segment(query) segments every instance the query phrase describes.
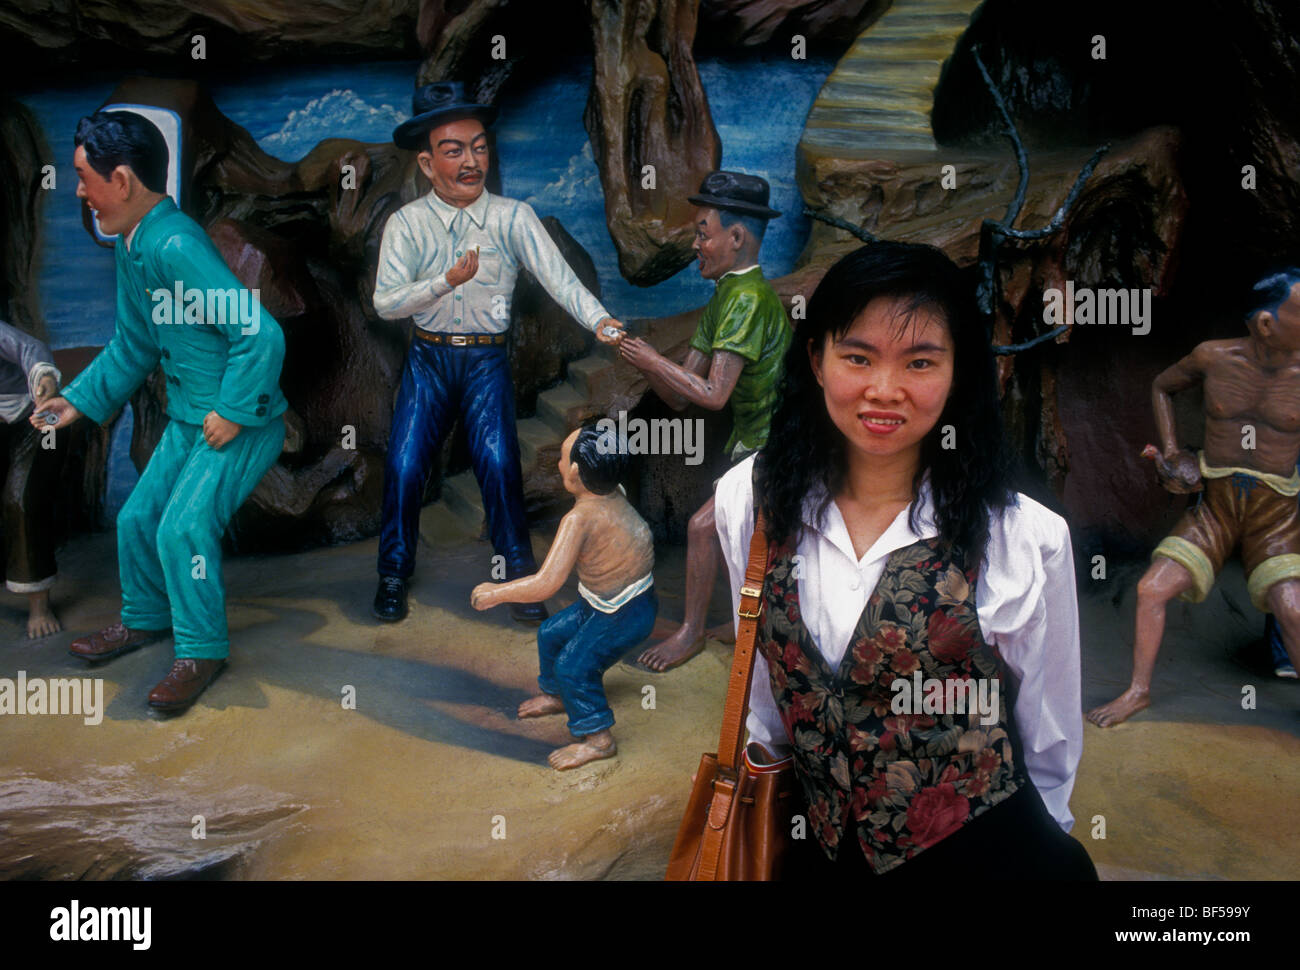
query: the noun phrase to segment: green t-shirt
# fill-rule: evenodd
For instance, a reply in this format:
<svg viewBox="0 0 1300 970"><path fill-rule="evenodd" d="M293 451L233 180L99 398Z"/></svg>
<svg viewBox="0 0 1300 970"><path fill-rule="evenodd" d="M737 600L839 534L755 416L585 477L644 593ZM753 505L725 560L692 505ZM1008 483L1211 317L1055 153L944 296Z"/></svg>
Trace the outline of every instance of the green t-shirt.
<svg viewBox="0 0 1300 970"><path fill-rule="evenodd" d="M793 331L781 301L757 266L740 273L725 276L718 281L714 295L705 307L689 346L708 356L722 349L741 356L746 362L730 398L734 426L725 448L729 456L738 443L748 450L758 450L767 440L771 414L775 406L785 353L792 338Z"/></svg>

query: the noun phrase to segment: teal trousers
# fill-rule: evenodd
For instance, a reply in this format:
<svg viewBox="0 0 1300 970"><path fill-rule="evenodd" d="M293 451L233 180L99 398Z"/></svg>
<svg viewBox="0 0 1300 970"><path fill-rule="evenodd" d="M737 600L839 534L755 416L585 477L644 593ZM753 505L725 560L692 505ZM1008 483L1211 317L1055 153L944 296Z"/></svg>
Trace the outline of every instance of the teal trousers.
<svg viewBox="0 0 1300 970"><path fill-rule="evenodd" d="M225 658L230 654L221 563L221 542L230 520L280 454L285 433L283 420L278 418L264 426L242 428L238 436L216 451L204 441L201 426L171 419L138 482L117 518L119 562L123 603L121 620L128 628L151 630L173 628L176 658Z"/></svg>

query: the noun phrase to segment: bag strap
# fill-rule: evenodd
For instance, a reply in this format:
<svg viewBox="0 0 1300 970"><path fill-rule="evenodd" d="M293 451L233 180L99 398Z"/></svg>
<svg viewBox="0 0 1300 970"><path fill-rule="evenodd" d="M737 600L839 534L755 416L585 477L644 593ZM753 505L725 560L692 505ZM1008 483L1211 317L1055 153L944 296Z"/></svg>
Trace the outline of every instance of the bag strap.
<svg viewBox="0 0 1300 970"><path fill-rule="evenodd" d="M719 769L728 769L738 775L743 751L744 726L748 711L748 698L754 663L754 651L758 621L762 611L762 594L767 566L768 546L765 521L761 509L756 508L754 531L751 539L744 581L740 589L739 615L740 619L725 705L718 749Z"/></svg>

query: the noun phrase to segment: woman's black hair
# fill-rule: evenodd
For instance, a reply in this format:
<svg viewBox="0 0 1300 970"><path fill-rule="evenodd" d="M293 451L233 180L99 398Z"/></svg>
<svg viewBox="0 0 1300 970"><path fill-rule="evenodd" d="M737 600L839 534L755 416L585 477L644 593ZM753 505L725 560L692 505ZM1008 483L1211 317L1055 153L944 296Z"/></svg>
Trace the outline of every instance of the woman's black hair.
<svg viewBox="0 0 1300 970"><path fill-rule="evenodd" d="M151 192L166 193L169 153L165 139L157 127L141 115L127 111L99 111L80 119L74 137L74 147L84 147L87 162L106 181L120 164L130 167L139 181Z"/></svg>
<svg viewBox="0 0 1300 970"><path fill-rule="evenodd" d="M571 448L569 460L577 466L580 480L586 489L596 495L604 495L613 492L628 472L629 458L626 442L619 435L612 420L606 419L608 423L603 429L599 424L590 422L581 428Z"/></svg>
<svg viewBox="0 0 1300 970"><path fill-rule="evenodd" d="M845 255L830 268L817 288L786 355L779 402L773 414L769 437L759 456L757 474L758 493L771 539L780 543L799 531L805 497L819 484L827 493L815 514L820 517L846 482L846 441L829 417L822 388L817 382L809 358L809 347L823 349L827 338L840 339L869 304L880 298L900 298L905 301L899 327L909 326L908 316L923 308L936 312L947 324L954 347L954 387L938 422L922 442L920 467L912 484L914 500L928 471L936 524L942 541L982 560L989 536L989 516L1013 502L1010 467L1003 435L993 354L974 302L973 288L945 253L928 245L880 241ZM917 531L915 502L909 524ZM948 424L956 433L944 436Z"/></svg>

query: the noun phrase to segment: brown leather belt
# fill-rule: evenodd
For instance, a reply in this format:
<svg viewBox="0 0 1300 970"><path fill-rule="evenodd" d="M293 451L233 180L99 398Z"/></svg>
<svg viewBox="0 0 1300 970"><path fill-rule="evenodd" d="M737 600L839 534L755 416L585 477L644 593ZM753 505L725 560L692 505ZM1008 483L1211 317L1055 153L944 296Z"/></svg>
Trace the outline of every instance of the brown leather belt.
<svg viewBox="0 0 1300 970"><path fill-rule="evenodd" d="M416 337L427 342L439 345L458 347L485 346L498 346L506 344L506 334L452 334L427 332L417 327L414 331Z"/></svg>

